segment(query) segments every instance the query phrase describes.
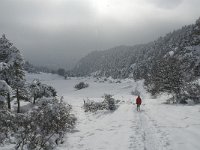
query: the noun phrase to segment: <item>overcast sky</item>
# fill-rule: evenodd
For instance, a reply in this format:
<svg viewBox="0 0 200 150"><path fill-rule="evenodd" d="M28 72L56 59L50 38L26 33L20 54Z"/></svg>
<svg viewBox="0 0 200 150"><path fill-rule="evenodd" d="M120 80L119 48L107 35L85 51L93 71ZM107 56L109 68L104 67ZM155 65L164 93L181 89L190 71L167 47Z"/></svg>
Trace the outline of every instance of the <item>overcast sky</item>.
<svg viewBox="0 0 200 150"><path fill-rule="evenodd" d="M92 51L106 49L116 46L123 45L132 45L152 41L159 37L164 35L169 32L179 28L184 25L193 24L200 16L200 0L0 0L0 34L5 33L10 41L13 42L16 47L21 50L26 60L29 60L31 63L36 64L52 66L60 66L67 67L76 62L81 57Z"/></svg>

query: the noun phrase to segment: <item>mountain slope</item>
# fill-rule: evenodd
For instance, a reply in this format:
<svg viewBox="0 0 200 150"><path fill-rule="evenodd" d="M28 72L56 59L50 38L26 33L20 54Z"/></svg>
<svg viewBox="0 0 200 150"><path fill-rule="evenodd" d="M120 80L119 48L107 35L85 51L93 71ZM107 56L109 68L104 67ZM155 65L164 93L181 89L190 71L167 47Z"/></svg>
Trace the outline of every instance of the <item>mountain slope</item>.
<svg viewBox="0 0 200 150"><path fill-rule="evenodd" d="M93 72L93 75L106 76L111 76L114 78L122 78L133 77L136 79L147 79L152 73L152 69L155 69L155 63L157 64L168 58L173 57L177 59L181 62L181 70L183 70L184 76L187 80L191 80L195 77L200 76L200 47L200 19L198 19L195 24L191 25L185 26L178 30L172 32L163 37L161 37L155 41L147 44L132 46L121 46L113 48L103 51L97 51L90 53L85 57L81 59L72 71L76 76L82 76L89 75ZM160 66L156 66L157 70Z"/></svg>

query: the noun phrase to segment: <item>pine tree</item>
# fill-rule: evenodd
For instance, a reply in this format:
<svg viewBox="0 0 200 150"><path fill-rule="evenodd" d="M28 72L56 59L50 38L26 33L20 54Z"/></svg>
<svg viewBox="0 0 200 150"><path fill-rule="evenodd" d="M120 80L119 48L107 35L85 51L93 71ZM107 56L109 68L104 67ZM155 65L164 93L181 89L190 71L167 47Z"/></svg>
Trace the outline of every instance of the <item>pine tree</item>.
<svg viewBox="0 0 200 150"><path fill-rule="evenodd" d="M15 47L11 45L13 44L9 42L6 38L4 34L0 39L0 53L1 63L5 63L6 64L6 68L3 69L0 73L0 79L6 81L7 84L14 90L15 90L15 97L17 98L18 106L18 111L16 112L20 112L20 104L19 100L24 96L23 93L25 90L24 85L25 87L25 74L23 68L24 61L19 50ZM8 107L10 110L11 106L10 104L11 98L11 97L10 93L7 93L7 99Z"/></svg>
<svg viewBox="0 0 200 150"><path fill-rule="evenodd" d="M17 112L20 113L20 99L23 99L24 98L24 94L26 90L25 87L25 74L21 64L16 62L15 62L13 66L13 70L15 74L14 73L14 77L12 81L12 86L15 91L15 95L17 100L18 108L17 107Z"/></svg>
<svg viewBox="0 0 200 150"><path fill-rule="evenodd" d="M1 80L5 80L8 85L10 85L10 80L12 77L10 75L9 64L10 66L9 56L10 52L9 49L10 49L12 45L6 37L4 33L0 39L0 62L5 66L7 67L3 67L5 68L1 70L0 74L0 78ZM7 100L8 108L11 109L11 107L10 100L11 102L10 92L8 92L7 95Z"/></svg>
<svg viewBox="0 0 200 150"><path fill-rule="evenodd" d="M154 94L161 92L165 92L174 94L176 101L180 96L181 90L183 86L184 82L183 76L181 71L180 62L177 58L173 57L169 57L164 59L155 65L151 77L151 81L153 85L151 91Z"/></svg>

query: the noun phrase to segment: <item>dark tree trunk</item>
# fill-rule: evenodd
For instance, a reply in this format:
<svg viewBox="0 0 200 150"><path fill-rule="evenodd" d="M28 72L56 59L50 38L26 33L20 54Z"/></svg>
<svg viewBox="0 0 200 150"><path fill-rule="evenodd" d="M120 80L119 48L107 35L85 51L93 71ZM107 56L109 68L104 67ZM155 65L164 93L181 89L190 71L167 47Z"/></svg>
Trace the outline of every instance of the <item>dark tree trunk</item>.
<svg viewBox="0 0 200 150"><path fill-rule="evenodd" d="M35 94L34 97L33 104L35 104L36 98Z"/></svg>
<svg viewBox="0 0 200 150"><path fill-rule="evenodd" d="M10 96L10 92L9 94L8 92L7 97L8 109L11 109L11 102L10 104L11 101Z"/></svg>
<svg viewBox="0 0 200 150"><path fill-rule="evenodd" d="M7 99L8 109L11 109L11 102L10 104L11 100L10 97L10 93L7 93ZM10 85L9 82L10 81L6 78L5 80L8 85Z"/></svg>
<svg viewBox="0 0 200 150"><path fill-rule="evenodd" d="M17 109L17 113L20 113L20 103L19 96L19 92L18 87L16 93L18 108Z"/></svg>

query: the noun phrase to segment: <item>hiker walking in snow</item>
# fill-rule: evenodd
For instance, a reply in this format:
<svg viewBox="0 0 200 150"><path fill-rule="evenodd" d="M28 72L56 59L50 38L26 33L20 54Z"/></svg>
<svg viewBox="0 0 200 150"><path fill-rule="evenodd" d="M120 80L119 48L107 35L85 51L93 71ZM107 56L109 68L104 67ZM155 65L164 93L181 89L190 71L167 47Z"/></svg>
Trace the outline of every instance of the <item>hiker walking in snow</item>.
<svg viewBox="0 0 200 150"><path fill-rule="evenodd" d="M140 97L139 95L136 100L137 107L137 111L140 111L140 106L142 102L141 98Z"/></svg>

